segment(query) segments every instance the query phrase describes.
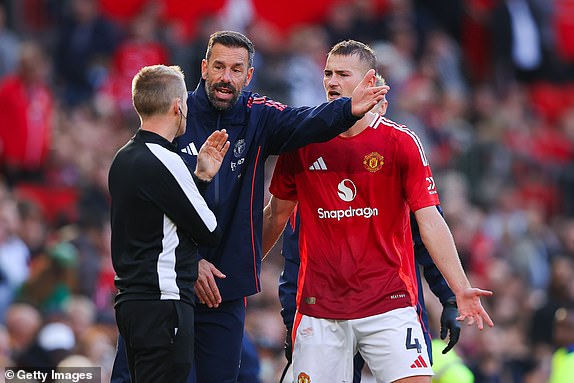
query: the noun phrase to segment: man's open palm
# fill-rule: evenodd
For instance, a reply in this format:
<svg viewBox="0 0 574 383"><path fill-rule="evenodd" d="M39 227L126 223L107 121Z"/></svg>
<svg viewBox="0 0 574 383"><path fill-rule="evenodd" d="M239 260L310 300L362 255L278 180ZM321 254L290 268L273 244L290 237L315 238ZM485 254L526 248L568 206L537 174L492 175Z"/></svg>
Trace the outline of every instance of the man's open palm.
<svg viewBox="0 0 574 383"><path fill-rule="evenodd" d="M219 170L224 157L227 152L230 145L230 141L227 141L228 135L225 129L214 131L211 135L210 135L200 149L198 155L195 173L198 178L207 181L211 180Z"/></svg>

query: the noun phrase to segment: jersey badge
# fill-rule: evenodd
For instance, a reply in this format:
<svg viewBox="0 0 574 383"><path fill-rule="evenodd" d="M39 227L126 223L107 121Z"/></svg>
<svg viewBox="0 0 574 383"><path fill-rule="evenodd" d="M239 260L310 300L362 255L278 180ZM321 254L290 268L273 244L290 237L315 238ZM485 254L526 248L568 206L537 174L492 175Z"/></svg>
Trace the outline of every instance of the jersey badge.
<svg viewBox="0 0 574 383"><path fill-rule="evenodd" d="M311 379L309 375L303 372L300 372L297 378L297 383L311 383Z"/></svg>
<svg viewBox="0 0 574 383"><path fill-rule="evenodd" d="M363 160L363 164L366 170L373 173L379 171L382 167L384 163L384 157L378 153L376 152L371 152L365 156Z"/></svg>
<svg viewBox="0 0 574 383"><path fill-rule="evenodd" d="M239 139L235 144L233 149L233 153L236 158L240 158L243 153L245 149L246 145L245 140L243 139Z"/></svg>

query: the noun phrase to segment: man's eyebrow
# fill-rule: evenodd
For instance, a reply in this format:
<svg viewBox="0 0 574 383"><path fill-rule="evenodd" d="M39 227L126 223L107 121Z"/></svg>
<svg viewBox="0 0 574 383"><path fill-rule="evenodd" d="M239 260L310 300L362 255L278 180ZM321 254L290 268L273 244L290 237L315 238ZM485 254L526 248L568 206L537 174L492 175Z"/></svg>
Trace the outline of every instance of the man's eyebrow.
<svg viewBox="0 0 574 383"><path fill-rule="evenodd" d="M245 66L245 63L241 61L240 62L236 62L230 65L233 67L241 66ZM223 66L227 65L226 63L220 60L215 59L213 62L214 64L225 65Z"/></svg>

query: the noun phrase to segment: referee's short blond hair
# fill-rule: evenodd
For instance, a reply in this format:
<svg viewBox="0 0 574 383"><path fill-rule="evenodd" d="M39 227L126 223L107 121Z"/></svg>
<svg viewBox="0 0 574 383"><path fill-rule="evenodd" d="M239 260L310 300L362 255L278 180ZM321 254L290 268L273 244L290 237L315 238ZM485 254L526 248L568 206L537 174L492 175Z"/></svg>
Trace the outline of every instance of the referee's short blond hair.
<svg viewBox="0 0 574 383"><path fill-rule="evenodd" d="M144 117L166 113L175 99L180 98L184 100L186 89L183 72L179 66L154 65L144 67L135 75L132 81L132 102L135 109L140 117Z"/></svg>

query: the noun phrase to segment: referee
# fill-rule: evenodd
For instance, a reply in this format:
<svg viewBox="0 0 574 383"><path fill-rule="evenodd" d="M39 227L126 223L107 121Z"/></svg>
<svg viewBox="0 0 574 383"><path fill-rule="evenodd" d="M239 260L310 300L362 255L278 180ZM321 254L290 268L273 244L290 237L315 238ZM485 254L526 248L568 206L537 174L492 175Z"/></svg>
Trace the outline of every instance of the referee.
<svg viewBox="0 0 574 383"><path fill-rule="evenodd" d="M141 121L141 126L132 139L118 151L111 165L108 182L111 197L112 261L116 275L115 282L118 292L115 301L116 319L120 334L124 337L131 381L135 383L152 382L186 382L193 358L194 311L193 306L193 288L198 272L198 245L215 246L221 238L214 214L208 207L200 192L205 189L218 170L229 146L225 130L214 132L201 148L194 175L177 154L173 140L185 132L185 118L187 111L187 92L182 71L176 66L156 65L142 68L135 76L132 83L132 101Z"/></svg>

